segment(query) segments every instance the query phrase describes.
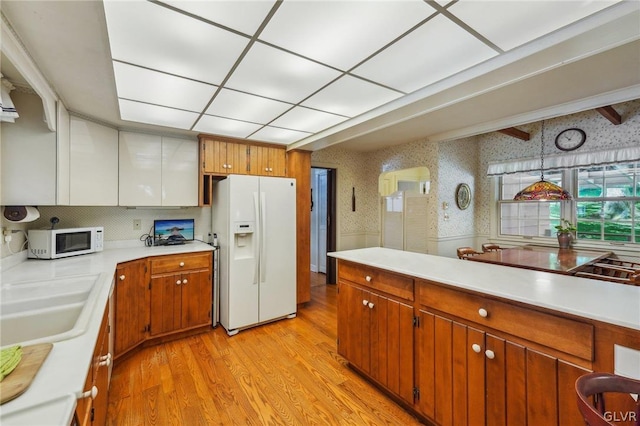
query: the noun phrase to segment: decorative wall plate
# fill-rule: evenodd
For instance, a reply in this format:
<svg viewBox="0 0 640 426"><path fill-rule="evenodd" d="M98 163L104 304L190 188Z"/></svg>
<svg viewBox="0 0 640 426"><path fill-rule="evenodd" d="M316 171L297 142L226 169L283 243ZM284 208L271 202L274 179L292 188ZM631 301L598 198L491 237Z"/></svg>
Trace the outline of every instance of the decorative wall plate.
<svg viewBox="0 0 640 426"><path fill-rule="evenodd" d="M467 208L470 204L472 198L470 187L466 184L462 183L457 186L456 192L455 197L456 195L456 203L459 209L463 210Z"/></svg>

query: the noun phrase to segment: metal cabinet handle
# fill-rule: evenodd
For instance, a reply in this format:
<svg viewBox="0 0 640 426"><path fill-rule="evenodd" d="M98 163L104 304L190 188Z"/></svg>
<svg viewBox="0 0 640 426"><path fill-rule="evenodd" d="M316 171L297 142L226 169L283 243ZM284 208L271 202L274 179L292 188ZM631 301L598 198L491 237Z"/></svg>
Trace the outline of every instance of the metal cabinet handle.
<svg viewBox="0 0 640 426"><path fill-rule="evenodd" d="M486 309L482 308L481 307L478 311L478 313L481 317L486 318L488 315L488 311Z"/></svg>
<svg viewBox="0 0 640 426"><path fill-rule="evenodd" d="M188 280L187 282L187 279L183 279L182 282L182 284L187 284Z"/></svg>
<svg viewBox="0 0 640 426"><path fill-rule="evenodd" d="M476 353L480 353L481 351L481 346L478 344L472 344L472 350Z"/></svg>
<svg viewBox="0 0 640 426"><path fill-rule="evenodd" d="M369 302L368 305L368 306L371 310L374 306L374 303L373 302Z"/></svg>
<svg viewBox="0 0 640 426"><path fill-rule="evenodd" d="M176 284L179 285L183 283L179 280L177 280Z"/></svg>
<svg viewBox="0 0 640 426"><path fill-rule="evenodd" d="M365 300L362 301L363 305L366 306L368 305L369 301L365 299Z"/></svg>
<svg viewBox="0 0 640 426"><path fill-rule="evenodd" d="M372 281L372 277L367 275L365 278L365 279L367 282L371 282Z"/></svg>
<svg viewBox="0 0 640 426"><path fill-rule="evenodd" d="M185 263L184 262L180 262L179 265L180 267L184 267Z"/></svg>
<svg viewBox="0 0 640 426"><path fill-rule="evenodd" d="M121 281L125 280L125 275L120 275L119 278Z"/></svg>
<svg viewBox="0 0 640 426"><path fill-rule="evenodd" d="M488 359L494 359L495 357L495 353L491 350L487 350L486 349L485 354Z"/></svg>

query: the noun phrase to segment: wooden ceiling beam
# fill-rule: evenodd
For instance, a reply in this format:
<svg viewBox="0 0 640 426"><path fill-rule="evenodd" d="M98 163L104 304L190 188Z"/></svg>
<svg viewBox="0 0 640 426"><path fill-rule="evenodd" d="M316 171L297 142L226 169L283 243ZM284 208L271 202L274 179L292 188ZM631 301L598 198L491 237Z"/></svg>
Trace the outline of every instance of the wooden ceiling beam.
<svg viewBox="0 0 640 426"><path fill-rule="evenodd" d="M526 141L530 140L530 134L528 133L513 127L508 128L504 129L498 131L498 132Z"/></svg>
<svg viewBox="0 0 640 426"><path fill-rule="evenodd" d="M612 124L617 125L621 124L622 122L620 114L611 106L603 106L605 107L596 108L596 111L609 120Z"/></svg>

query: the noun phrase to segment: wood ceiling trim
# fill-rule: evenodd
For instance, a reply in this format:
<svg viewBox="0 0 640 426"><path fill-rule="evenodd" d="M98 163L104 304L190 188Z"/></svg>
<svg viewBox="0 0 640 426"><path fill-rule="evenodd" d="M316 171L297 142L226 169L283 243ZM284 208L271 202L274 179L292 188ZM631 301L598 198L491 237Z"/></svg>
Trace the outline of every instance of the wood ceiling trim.
<svg viewBox="0 0 640 426"><path fill-rule="evenodd" d="M525 132L514 127L513 127L508 128L497 131L504 134L510 136L526 141L530 140L530 134L527 132Z"/></svg>
<svg viewBox="0 0 640 426"><path fill-rule="evenodd" d="M603 106L605 107L596 108L596 111L609 120L612 124L617 125L621 125L622 121L620 114L611 106Z"/></svg>

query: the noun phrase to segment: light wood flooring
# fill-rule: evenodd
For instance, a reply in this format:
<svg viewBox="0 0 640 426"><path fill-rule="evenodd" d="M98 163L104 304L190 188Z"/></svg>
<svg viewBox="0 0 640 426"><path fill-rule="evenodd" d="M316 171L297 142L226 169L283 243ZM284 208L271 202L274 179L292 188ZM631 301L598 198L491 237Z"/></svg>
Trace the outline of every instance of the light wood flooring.
<svg viewBox="0 0 640 426"><path fill-rule="evenodd" d="M312 286L312 301L298 311L298 316L243 331L230 338L221 326L203 334L143 349L116 365L113 371L108 408L108 425L281 425L418 425L418 421L380 391L347 367L346 361L336 353L336 285Z"/></svg>

